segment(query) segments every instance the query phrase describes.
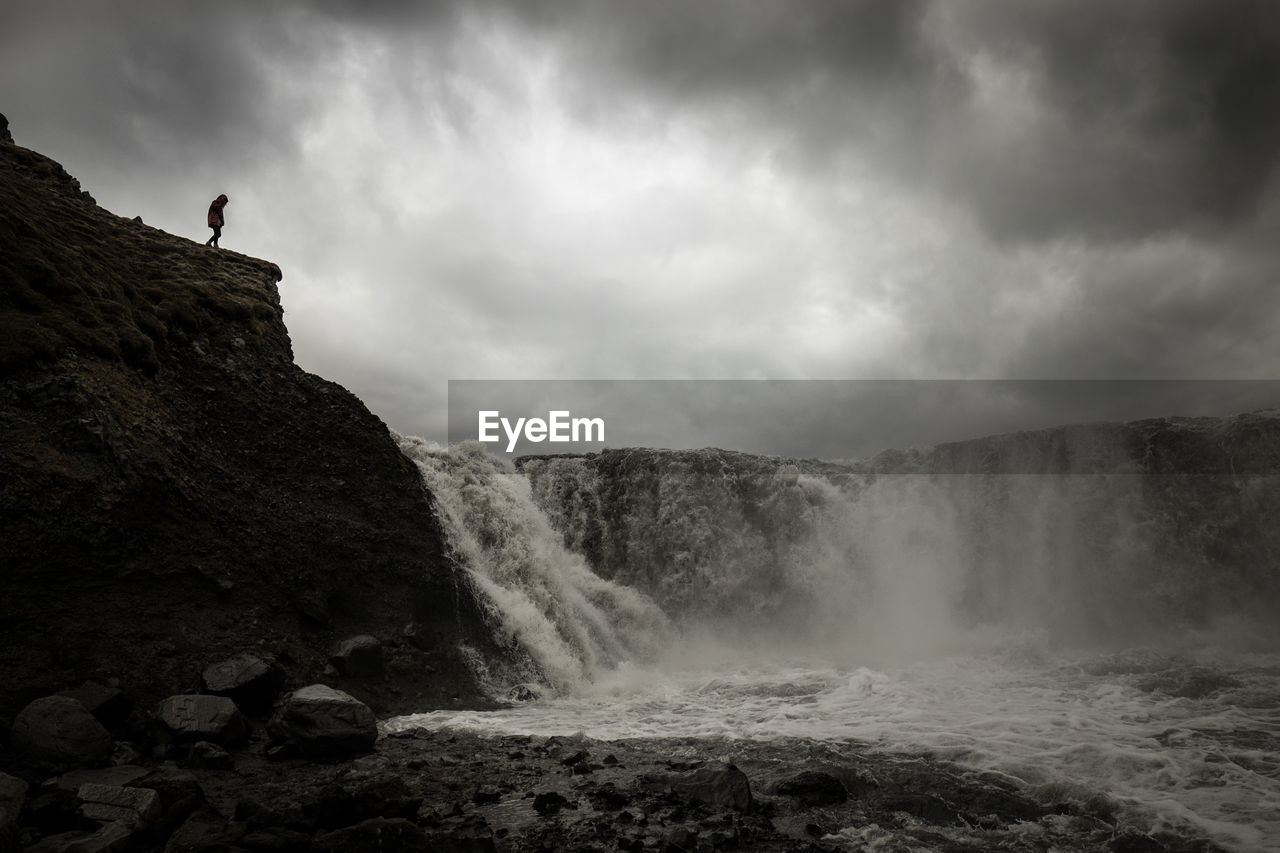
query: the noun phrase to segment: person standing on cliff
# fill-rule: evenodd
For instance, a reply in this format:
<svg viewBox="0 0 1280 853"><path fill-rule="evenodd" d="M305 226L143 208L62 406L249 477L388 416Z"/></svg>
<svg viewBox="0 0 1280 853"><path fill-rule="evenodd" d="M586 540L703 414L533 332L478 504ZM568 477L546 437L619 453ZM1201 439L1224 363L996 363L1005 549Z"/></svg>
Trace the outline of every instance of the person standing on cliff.
<svg viewBox="0 0 1280 853"><path fill-rule="evenodd" d="M213 236L205 243L218 249L218 241L221 235L221 229L225 223L223 210L229 200L225 194L220 194L211 204L208 213L208 226L213 229Z"/></svg>

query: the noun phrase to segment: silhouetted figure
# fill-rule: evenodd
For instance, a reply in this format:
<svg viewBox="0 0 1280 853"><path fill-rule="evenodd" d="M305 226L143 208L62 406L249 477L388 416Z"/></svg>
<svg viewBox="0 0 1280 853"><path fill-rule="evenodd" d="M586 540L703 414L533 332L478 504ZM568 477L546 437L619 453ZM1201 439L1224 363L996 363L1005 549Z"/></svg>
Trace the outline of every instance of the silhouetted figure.
<svg viewBox="0 0 1280 853"><path fill-rule="evenodd" d="M225 219L223 211L229 200L225 194L220 194L211 204L208 213L208 226L213 229L213 236L204 244L218 248L218 241L221 235L221 229L225 223Z"/></svg>

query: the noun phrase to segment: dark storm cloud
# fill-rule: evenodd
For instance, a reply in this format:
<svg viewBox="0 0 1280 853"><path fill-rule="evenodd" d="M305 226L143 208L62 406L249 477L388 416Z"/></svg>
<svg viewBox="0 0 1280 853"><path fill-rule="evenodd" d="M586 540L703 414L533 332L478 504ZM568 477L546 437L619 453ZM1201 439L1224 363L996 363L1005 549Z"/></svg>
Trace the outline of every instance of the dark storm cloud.
<svg viewBox="0 0 1280 853"><path fill-rule="evenodd" d="M268 59L298 51L290 14L258 4L230 1L205 14L193 15L191 5L175 3L19 3L13 11L24 25L0 39L6 53L29 52L29 86L17 87L6 106L20 131L28 116L38 115L61 126L64 143L72 150L123 152L142 158L139 169L152 157L194 165L226 150L248 159L260 148L289 149L298 114L275 96L267 75Z"/></svg>
<svg viewBox="0 0 1280 853"><path fill-rule="evenodd" d="M1212 3L1152 2L973 3L962 28L975 46L992 51L1031 74L1044 110L1038 124L993 151L958 151L957 162L981 180L970 183L958 172L950 176L952 187L971 199L995 234L1017 237L1052 237L1063 233L1105 238L1132 238L1163 231L1231 227L1254 215L1280 155L1280 5L1246 0Z"/></svg>
<svg viewBox="0 0 1280 853"><path fill-rule="evenodd" d="M1280 156L1280 6L1266 0L1151 0L1024 3L1007 0L829 2L825 0L590 2L338 2L219 5L219 14L194 16L185 4L113 3L111 28L94 27L97 4L85 4L82 23L39 13L48 4L21 4L12 12L27 40L36 26L79 37L78 49L59 51L55 73L81 80L79 99L56 106L95 126L95 143L196 158L221 150L271 145L288 152L312 104L293 102L278 78L323 69L335 31L353 26L400 44L411 67L414 42L436 64L455 29L475 20L518 22L564 52L581 113L608 122L648 99L654 112L716 110L778 163L809 172L814 181L844 181L840 168L850 155L869 158L884 173L965 204L991 235L1003 240L1085 239L1130 240L1161 233L1229 228L1255 215ZM1015 126L997 132L1002 93L986 103L972 63L981 59L1023 82L1036 110Z"/></svg>
<svg viewBox="0 0 1280 853"><path fill-rule="evenodd" d="M803 164L825 179L850 149L877 157L882 168L916 184L931 185L969 206L994 237L1016 241L1074 237L1126 241L1164 232L1229 228L1255 214L1280 153L1280 7L1266 0L1090 2L826 2L661 2L512 4L512 14L552 33L577 32L573 48L593 73L582 82L582 96L595 110L625 109L629 91L647 92L679 108L715 108L737 114ZM984 56L1024 82L1037 112L1005 135L988 132L1003 103L981 105L971 63Z"/></svg>
<svg viewBox="0 0 1280 853"><path fill-rule="evenodd" d="M220 190L233 196L232 248L275 259L287 272L281 291L300 364L350 386L394 426L438 436L445 378L1263 377L1280 371L1272 330L1280 317L1275 229L1280 226L1280 38L1273 2L1163 0L854 0L438 0L225 2L203 15L186 3L123 2L9 2L0 19L0 103L18 141L61 160L108 209L202 241L206 201ZM825 415L806 426L791 418L717 428L705 443L749 445L751 435L822 435ZM941 412L921 419L969 429Z"/></svg>

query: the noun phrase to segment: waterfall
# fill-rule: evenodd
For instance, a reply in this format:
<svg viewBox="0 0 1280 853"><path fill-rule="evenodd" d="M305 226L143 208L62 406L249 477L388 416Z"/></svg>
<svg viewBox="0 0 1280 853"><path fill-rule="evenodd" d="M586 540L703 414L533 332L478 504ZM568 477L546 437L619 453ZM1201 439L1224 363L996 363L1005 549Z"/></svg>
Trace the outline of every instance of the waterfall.
<svg viewBox="0 0 1280 853"><path fill-rule="evenodd" d="M496 694L522 683L540 684L562 694L581 689L623 663L651 662L665 653L690 655L709 646L744 660L791 654L857 666L975 651L1013 636L1040 634L1057 645L1071 647L1157 643L1185 632L1269 620L1278 596L1269 509L1274 502L1275 477L1149 476L1124 467L1117 453L1100 456L1111 469L1051 474L1038 464L1025 473L924 473L917 459L899 474L859 464L842 465L717 451L617 450L582 456L525 457L514 467L471 442L445 449L418 439L400 438L437 502L451 548L470 578L500 644L513 650L513 669L489 675ZM1017 457L1025 468L1030 453L1020 440Z"/></svg>
<svg viewBox="0 0 1280 853"><path fill-rule="evenodd" d="M500 643L516 650L515 672L505 680L525 683L530 690L544 685L558 692L570 692L600 670L627 660L647 660L659 652L667 633L667 619L645 594L602 578L587 565L583 557L568 551L532 499L527 479L472 441L446 449L418 438L398 436L401 449L416 464L439 509L449 545L465 568ZM492 692L500 695L516 685L493 675ZM493 662L477 662L493 673Z"/></svg>

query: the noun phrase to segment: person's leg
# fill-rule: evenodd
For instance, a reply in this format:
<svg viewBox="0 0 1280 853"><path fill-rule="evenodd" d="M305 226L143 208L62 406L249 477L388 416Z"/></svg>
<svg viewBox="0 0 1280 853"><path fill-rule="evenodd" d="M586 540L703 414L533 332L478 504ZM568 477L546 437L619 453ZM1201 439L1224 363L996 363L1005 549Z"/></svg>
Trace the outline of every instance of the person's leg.
<svg viewBox="0 0 1280 853"><path fill-rule="evenodd" d="M219 226L210 226L213 230L213 235L211 238L210 243L213 247L218 248L218 241L220 237L221 229Z"/></svg>

